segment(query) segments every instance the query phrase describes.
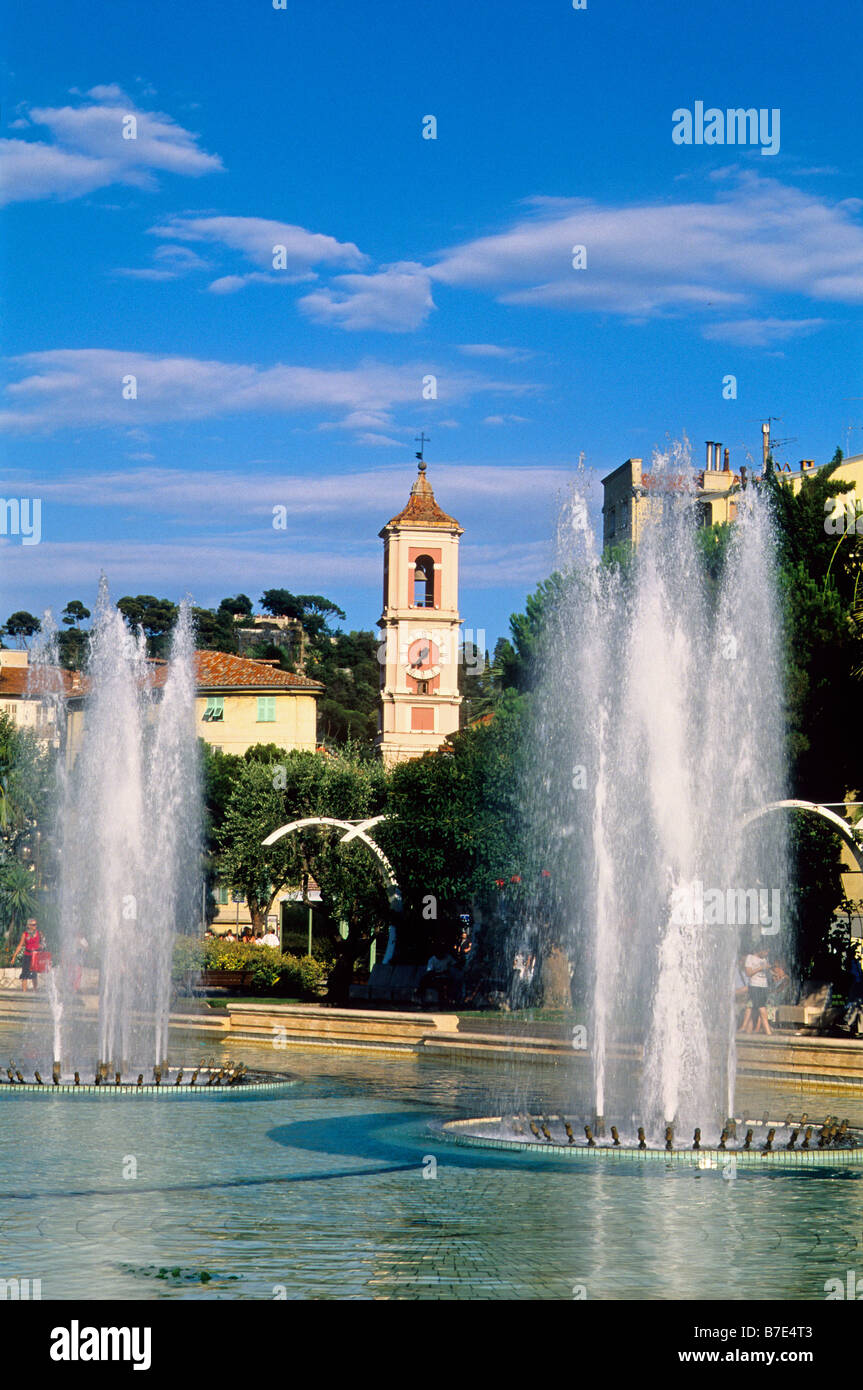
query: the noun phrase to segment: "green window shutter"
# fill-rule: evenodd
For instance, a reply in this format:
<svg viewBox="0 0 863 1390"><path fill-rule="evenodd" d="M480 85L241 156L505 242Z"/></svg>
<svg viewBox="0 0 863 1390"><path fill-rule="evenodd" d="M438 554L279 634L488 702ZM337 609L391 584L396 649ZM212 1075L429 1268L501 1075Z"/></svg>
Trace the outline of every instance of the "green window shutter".
<svg viewBox="0 0 863 1390"><path fill-rule="evenodd" d="M259 696L257 699L257 722L275 722L275 696Z"/></svg>
<svg viewBox="0 0 863 1390"><path fill-rule="evenodd" d="M205 722L219 722L223 721L224 715L224 696L206 696L206 706L202 717Z"/></svg>
<svg viewBox="0 0 863 1390"><path fill-rule="evenodd" d="M225 886L220 884L218 888L217 899L220 906L224 906L228 904L229 898L228 888Z"/></svg>

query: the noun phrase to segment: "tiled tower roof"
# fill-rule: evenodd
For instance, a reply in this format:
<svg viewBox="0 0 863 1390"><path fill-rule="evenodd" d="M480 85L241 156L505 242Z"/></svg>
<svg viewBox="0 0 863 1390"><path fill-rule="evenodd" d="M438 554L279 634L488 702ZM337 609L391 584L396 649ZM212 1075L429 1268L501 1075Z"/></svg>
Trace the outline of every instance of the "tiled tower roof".
<svg viewBox="0 0 863 1390"><path fill-rule="evenodd" d="M407 505L402 511L390 520L380 533L383 537L390 528L397 527L414 526L418 528L437 528L450 530L462 535L463 529L455 519L445 513L436 502L433 490L426 476L426 463L420 459L418 476L413 485Z"/></svg>

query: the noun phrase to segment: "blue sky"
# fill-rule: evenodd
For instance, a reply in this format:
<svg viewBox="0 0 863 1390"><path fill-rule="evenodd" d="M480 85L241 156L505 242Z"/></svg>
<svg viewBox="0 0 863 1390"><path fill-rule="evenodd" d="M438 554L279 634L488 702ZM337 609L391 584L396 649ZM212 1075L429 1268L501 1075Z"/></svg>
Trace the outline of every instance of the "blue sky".
<svg viewBox="0 0 863 1390"><path fill-rule="evenodd" d="M861 93L852 68L862 29L857 4L740 1L708 9L617 0L531 0L348 3L344 0L191 4L184 0L48 2L6 18L2 73L3 496L42 498L42 543L0 537L0 614L93 598L102 567L115 594L148 592L210 604L241 589L256 600L265 586L328 594L345 608L350 626L372 626L380 613L380 527L403 504L413 477L414 435L425 430L430 477L442 505L462 522L462 615L492 641L551 565L556 507L579 469L597 522L600 477L630 455L645 456L686 434L700 464L706 437L729 445L735 466L760 457L760 418L775 415L785 460L863 452L860 305L863 294L863 187L860 176ZM780 110L781 148L673 143L672 112L695 105ZM288 529L272 529L275 506L288 507ZM737 376L737 400L722 399L725 375ZM137 400L122 399L122 379L137 377ZM586 268L572 267L575 244L587 247ZM427 115L437 118L437 140L422 138ZM437 377L437 399L422 398L427 376ZM284 246L284 267L273 268L273 246ZM122 138L129 115L137 138Z"/></svg>

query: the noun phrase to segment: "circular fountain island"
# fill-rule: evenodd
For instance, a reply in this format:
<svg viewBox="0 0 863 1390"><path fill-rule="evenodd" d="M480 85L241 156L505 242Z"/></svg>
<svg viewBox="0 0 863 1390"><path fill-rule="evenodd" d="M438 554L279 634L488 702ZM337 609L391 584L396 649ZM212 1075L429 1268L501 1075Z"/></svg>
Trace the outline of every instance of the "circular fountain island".
<svg viewBox="0 0 863 1390"><path fill-rule="evenodd" d="M736 523L713 554L704 542L687 457L655 458L650 476L650 514L636 549L617 564L597 554L584 500L576 496L561 511L556 582L542 649L537 655L533 737L520 791L528 860L549 868L511 937L511 954L563 952L582 987L579 1015L587 1045L574 1072L572 1114L542 1112L542 1098L521 1101L510 1093L497 1116L444 1124L442 1138L457 1145L596 1167L648 1164L765 1171L863 1164L863 1133L832 1114L791 1113L788 1094L755 1120L736 1097L738 1027L768 1029L766 988L753 989L746 1018L746 985L762 987L794 965L796 896L783 802L789 795L783 709L781 627L771 522L765 497L752 485L739 492ZM768 1095L782 1093L783 1076L756 1059Z"/></svg>
<svg viewBox="0 0 863 1390"><path fill-rule="evenodd" d="M738 1165L760 1171L787 1168L863 1166L863 1131L852 1129L847 1121L828 1115L816 1126L805 1113L797 1118L727 1121L715 1143L706 1142L697 1126L689 1143L675 1135L673 1126L667 1126L662 1142L648 1141L644 1127L622 1135L617 1126L606 1127L602 1120L586 1124L560 1116L517 1115L450 1121L441 1130L448 1141L464 1147L514 1152L536 1158L593 1163L632 1164L656 1163L701 1169L719 1169L731 1175Z"/></svg>
<svg viewBox="0 0 863 1390"><path fill-rule="evenodd" d="M219 1065L202 1061L191 1067L154 1067L150 1073L138 1072L136 1076L113 1070L103 1064L93 1074L64 1070L60 1064L54 1064L49 1076L43 1077L38 1069L34 1070L31 1080L13 1063L0 1078L0 1097L53 1098L61 1097L82 1100L143 1099L204 1101L244 1099L251 1096L272 1097L296 1084L291 1076L247 1069L244 1064Z"/></svg>

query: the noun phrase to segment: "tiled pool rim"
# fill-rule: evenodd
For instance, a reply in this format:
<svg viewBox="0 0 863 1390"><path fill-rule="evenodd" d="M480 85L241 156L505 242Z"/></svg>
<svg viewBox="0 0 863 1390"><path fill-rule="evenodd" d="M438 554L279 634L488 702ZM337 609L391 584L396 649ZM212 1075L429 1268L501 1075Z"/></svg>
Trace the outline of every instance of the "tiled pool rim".
<svg viewBox="0 0 863 1390"><path fill-rule="evenodd" d="M787 1167L793 1168L863 1166L863 1147L843 1149L780 1149L767 1152L760 1150L726 1149L704 1146L697 1150L682 1147L668 1151L657 1148L646 1149L597 1143L594 1148L582 1142L574 1145L492 1137L472 1132L484 1125L502 1124L503 1116L444 1121L440 1131L447 1141L463 1147L504 1151L536 1158L606 1163L663 1163L667 1165L702 1168L727 1166L733 1158L735 1165L760 1169Z"/></svg>
<svg viewBox="0 0 863 1390"><path fill-rule="evenodd" d="M32 1099L112 1100L122 1102L139 1100L212 1101L242 1100L249 1096L274 1096L296 1085L295 1079L278 1079L270 1082L248 1083L242 1085L218 1087L180 1085L156 1086L152 1084L139 1086L125 1085L119 1088L110 1084L103 1085L62 1083L58 1087L46 1082L41 1086L35 1083L0 1085L0 1100L13 1097Z"/></svg>

